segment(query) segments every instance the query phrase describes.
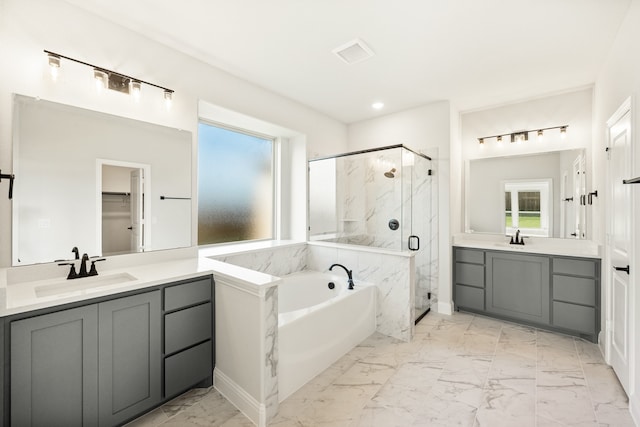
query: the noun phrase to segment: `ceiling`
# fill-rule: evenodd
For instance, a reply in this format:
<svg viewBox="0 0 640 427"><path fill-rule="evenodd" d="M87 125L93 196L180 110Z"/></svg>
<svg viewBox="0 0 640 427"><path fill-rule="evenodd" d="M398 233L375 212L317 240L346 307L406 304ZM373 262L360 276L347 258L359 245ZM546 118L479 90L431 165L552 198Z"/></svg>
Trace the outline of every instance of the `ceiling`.
<svg viewBox="0 0 640 427"><path fill-rule="evenodd" d="M593 83L632 0L180 0L66 0L73 4L267 89L297 101L344 123L350 123L442 100L450 100L461 112L580 87ZM331 51L355 38L363 40L376 54L371 58L352 65L346 64ZM370 107L374 101L384 101L385 107L377 112Z"/></svg>

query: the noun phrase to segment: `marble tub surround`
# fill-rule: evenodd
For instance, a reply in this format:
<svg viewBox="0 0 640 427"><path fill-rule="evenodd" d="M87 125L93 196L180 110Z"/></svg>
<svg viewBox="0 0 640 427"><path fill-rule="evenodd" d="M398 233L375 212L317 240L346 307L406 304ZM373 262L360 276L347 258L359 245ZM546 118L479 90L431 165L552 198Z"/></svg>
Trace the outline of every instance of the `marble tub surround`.
<svg viewBox="0 0 640 427"><path fill-rule="evenodd" d="M230 253L218 255L206 255L207 251L203 250L201 253L211 258L275 276L283 276L307 269L307 250L306 243L298 243L289 242L281 245L266 247L256 247L255 249L238 253Z"/></svg>
<svg viewBox="0 0 640 427"><path fill-rule="evenodd" d="M501 234L483 233L460 233L453 236L453 246L467 247L493 250L514 251L530 253L596 258L602 258L602 250L601 246L590 240L567 239L538 237L524 237L525 245L513 245L509 244L511 236L506 236Z"/></svg>
<svg viewBox="0 0 640 427"><path fill-rule="evenodd" d="M214 269L216 309L216 368L214 372L214 382L216 389L230 401L257 426L266 426L269 421L277 412L279 399L278 386L278 286L281 282L280 278L216 260L209 259ZM261 276L263 281L259 283L245 280L252 273Z"/></svg>
<svg viewBox="0 0 640 427"><path fill-rule="evenodd" d="M381 248L349 245L316 241L305 243L293 242L272 247L256 248L246 253L235 253L227 254L206 252L210 249L202 249L199 254L221 261L277 276L282 276L307 269L324 272L334 263L340 263L352 270L356 285L358 280L375 284L378 289L377 312L377 331L407 341L411 339L413 327L413 310L415 299L415 252L402 252ZM437 281L437 275L430 267L428 277L429 281ZM419 274L428 275L424 270L419 270Z"/></svg>
<svg viewBox="0 0 640 427"><path fill-rule="evenodd" d="M430 312L417 326L414 342L408 343L378 334L372 336L280 404L279 412L269 425L274 427L307 426L391 427L395 426L534 427L586 426L591 427L633 427L634 423L629 413L627 399L610 366L606 365L597 346L584 340L463 313L455 313L452 317ZM192 392L131 423L130 427L155 426L195 426L250 427L251 422L225 402L214 389L205 394Z"/></svg>
<svg viewBox="0 0 640 427"><path fill-rule="evenodd" d="M377 331L404 341L410 341L413 334L414 325L413 312L415 293L414 261L415 257L413 252L398 252L373 248L315 242L309 242L307 265L309 269L326 272L333 263L341 263L353 271L353 277L357 287L358 280L375 284L378 288L377 303Z"/></svg>

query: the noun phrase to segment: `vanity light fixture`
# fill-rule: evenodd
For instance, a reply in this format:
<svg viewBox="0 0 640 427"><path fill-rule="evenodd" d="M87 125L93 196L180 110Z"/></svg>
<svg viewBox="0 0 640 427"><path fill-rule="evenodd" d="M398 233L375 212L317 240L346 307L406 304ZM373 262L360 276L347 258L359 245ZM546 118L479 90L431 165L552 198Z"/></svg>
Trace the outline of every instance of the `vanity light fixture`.
<svg viewBox="0 0 640 427"><path fill-rule="evenodd" d="M129 90L135 101L139 101L141 93L141 82L136 80L131 80L129 83Z"/></svg>
<svg viewBox="0 0 640 427"><path fill-rule="evenodd" d="M44 51L48 58L48 63L51 69L52 77L55 81L60 65L60 60L63 59L78 63L93 68L94 76L98 90L109 89L132 95L137 101L141 94L141 86L144 84L164 90L164 95L165 103L170 106L174 91L171 89L161 86L136 78L82 61L66 56L46 50Z"/></svg>
<svg viewBox="0 0 640 427"><path fill-rule="evenodd" d="M509 136L512 143L520 143L526 141L528 141L530 132L536 132L538 137L538 142L543 140L544 131L555 129L559 129L562 138L565 138L566 136L568 125L563 125L557 126L528 130L522 130L516 131L509 133L479 137L478 141L480 145L484 144L486 139L495 138L500 144L505 136Z"/></svg>
<svg viewBox="0 0 640 427"><path fill-rule="evenodd" d="M57 55L49 53L48 56L48 64L50 68L50 70L51 76L53 81L56 81L59 73L60 63L60 57Z"/></svg>
<svg viewBox="0 0 640 427"><path fill-rule="evenodd" d="M382 102L375 102L372 104L372 108L376 110L379 110L383 108L384 107L384 103Z"/></svg>
<svg viewBox="0 0 640 427"><path fill-rule="evenodd" d="M100 92L105 89L108 85L108 78L109 80L108 74L104 71L100 69L96 68L94 68L94 76L96 88L98 92Z"/></svg>
<svg viewBox="0 0 640 427"><path fill-rule="evenodd" d="M167 90L164 91L165 106L166 104L167 109L170 109L172 104L173 91L167 89Z"/></svg>

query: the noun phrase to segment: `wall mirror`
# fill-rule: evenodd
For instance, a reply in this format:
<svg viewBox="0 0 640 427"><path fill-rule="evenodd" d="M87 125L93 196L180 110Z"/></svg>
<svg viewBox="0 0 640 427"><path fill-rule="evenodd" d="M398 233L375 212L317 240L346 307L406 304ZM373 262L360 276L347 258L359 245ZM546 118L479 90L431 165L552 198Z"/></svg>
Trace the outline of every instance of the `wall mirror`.
<svg viewBox="0 0 640 427"><path fill-rule="evenodd" d="M14 190L12 228L12 266L23 265L72 258L71 249L77 246L81 253L104 256L191 246L191 160L192 136L190 132L14 94L13 149L13 167L16 178Z"/></svg>
<svg viewBox="0 0 640 427"><path fill-rule="evenodd" d="M584 149L575 149L516 156L476 159L467 161L465 169L465 231L470 232L512 234L519 229L523 235L529 236L582 239L586 238L586 155Z"/></svg>

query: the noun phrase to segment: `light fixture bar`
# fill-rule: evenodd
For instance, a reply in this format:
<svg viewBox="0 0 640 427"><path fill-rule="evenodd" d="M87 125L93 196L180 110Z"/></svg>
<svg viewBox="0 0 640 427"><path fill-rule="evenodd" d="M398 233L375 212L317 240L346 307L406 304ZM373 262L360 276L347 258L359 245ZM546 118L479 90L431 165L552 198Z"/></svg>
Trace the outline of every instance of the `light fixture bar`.
<svg viewBox="0 0 640 427"><path fill-rule="evenodd" d="M174 90L146 81L117 72L110 70L79 60L70 57L46 50L43 51L49 55L68 60L87 66L91 67L95 70L101 71L112 75L116 75L123 79L127 79L145 84L151 86L162 89L166 92L174 93Z"/></svg>
<svg viewBox="0 0 640 427"><path fill-rule="evenodd" d="M524 140L528 140L528 133L533 132L537 132L538 136L545 131L555 129L559 129L563 135L566 134L567 129L569 125L560 125L562 126L557 126L541 128L537 128L530 130L520 130L502 134L499 134L481 137L478 138L479 143L482 144L488 139L493 138L497 138L498 142L501 142L503 137L511 137L511 142L515 142L515 137L519 135L523 135Z"/></svg>

